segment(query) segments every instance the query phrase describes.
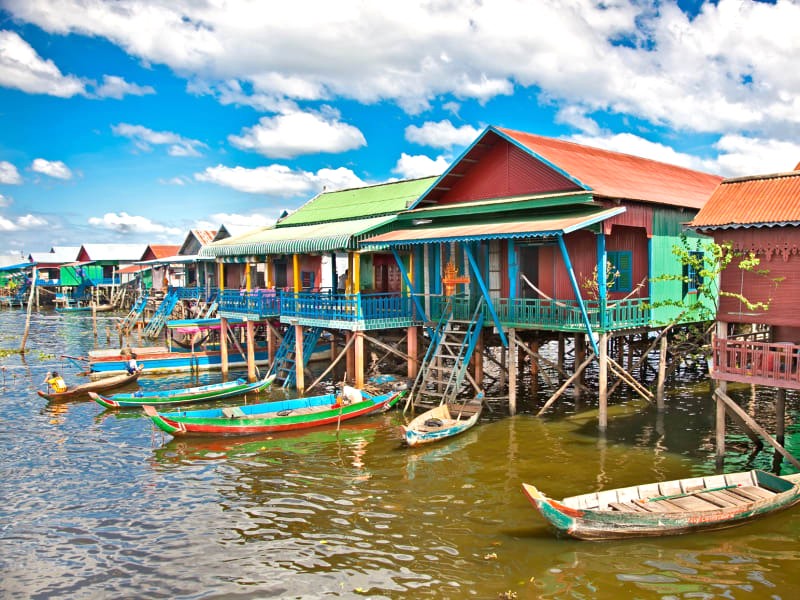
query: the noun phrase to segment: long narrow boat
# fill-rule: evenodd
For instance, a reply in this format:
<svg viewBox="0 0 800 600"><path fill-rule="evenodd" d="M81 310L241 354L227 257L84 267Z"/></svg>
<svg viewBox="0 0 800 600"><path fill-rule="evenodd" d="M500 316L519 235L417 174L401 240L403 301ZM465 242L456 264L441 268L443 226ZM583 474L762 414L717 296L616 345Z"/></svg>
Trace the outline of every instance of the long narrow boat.
<svg viewBox="0 0 800 600"><path fill-rule="evenodd" d="M523 483L524 493L558 534L585 540L599 540L672 535L737 526L759 517L788 508L800 502L800 476L779 477L760 470L682 479L603 491L555 500L547 497L534 486Z"/></svg>
<svg viewBox="0 0 800 600"><path fill-rule="evenodd" d="M256 382L248 383L244 377L231 381L179 389L146 391L148 392L139 391L131 393L123 393L106 396L90 391L89 396L101 406L111 409L126 407L141 407L145 405L165 405L196 402L220 399L244 395L250 393L256 394L268 388L275 379L275 375L270 375Z"/></svg>
<svg viewBox="0 0 800 600"><path fill-rule="evenodd" d="M341 395L334 394L215 409L160 413L152 406L143 407L145 412L160 429L174 436L247 435L304 429L330 424L334 424L372 413L387 410L394 406L405 391L396 391L374 396L364 391L345 386Z"/></svg>
<svg viewBox="0 0 800 600"><path fill-rule="evenodd" d="M455 436L471 428L477 423L482 411L482 403L480 397L475 401L462 404L452 403L444 403L417 416L406 426L401 426L403 439L408 446L415 446Z"/></svg>
<svg viewBox="0 0 800 600"><path fill-rule="evenodd" d="M64 392L45 392L38 390L38 395L52 402L57 402L71 400L80 397L88 396L91 392L106 391L118 388L135 382L139 379L140 371L131 374L126 373L98 380L92 381L69 388Z"/></svg>

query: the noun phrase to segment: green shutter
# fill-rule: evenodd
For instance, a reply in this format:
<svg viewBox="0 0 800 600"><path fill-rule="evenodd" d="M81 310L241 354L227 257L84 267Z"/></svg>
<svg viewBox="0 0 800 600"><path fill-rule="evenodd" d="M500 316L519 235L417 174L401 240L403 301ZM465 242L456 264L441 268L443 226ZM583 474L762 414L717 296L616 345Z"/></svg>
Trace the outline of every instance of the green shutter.
<svg viewBox="0 0 800 600"><path fill-rule="evenodd" d="M614 270L620 274L609 288L610 291L619 292L628 292L632 290L632 251L609 251L607 254L607 259L613 266Z"/></svg>

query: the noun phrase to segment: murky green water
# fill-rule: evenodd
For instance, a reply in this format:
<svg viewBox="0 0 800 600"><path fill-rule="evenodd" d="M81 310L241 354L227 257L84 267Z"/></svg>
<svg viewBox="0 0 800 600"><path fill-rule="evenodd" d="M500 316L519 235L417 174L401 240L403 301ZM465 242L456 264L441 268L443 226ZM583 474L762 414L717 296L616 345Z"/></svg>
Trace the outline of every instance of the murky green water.
<svg viewBox="0 0 800 600"><path fill-rule="evenodd" d="M511 418L496 412L459 438L418 450L400 447L397 428L403 417L398 411L306 433L257 438L177 441L156 432L137 411L112 413L89 401L50 407L34 393L47 370L71 371L58 354L80 354L92 346L91 322L87 317L35 314L25 362L17 356L0 357L0 449L3 455L0 483L0 596L11 598L309 598L330 597L419 598L587 598L796 598L800 587L800 510L785 512L739 528L719 532L637 541L594 543L555 539L521 493L520 482L530 482L556 497L599 489L713 472L713 411L707 383L674 384L665 415L635 403L614 407L606 437L598 437L591 404L577 414L566 401L557 413L543 420L532 415L548 394L523 404L523 413ZM17 348L24 317L19 311L0 310L0 348ZM180 387L195 382L186 377L143 378L142 386ZM726 471L749 468L745 453L730 454ZM763 423L770 398L766 392L751 400ZM753 465L770 469L772 452L757 456ZM797 416L798 398L791 394L786 401L792 421ZM731 435L729 442L744 447L745 437ZM748 402L748 388L734 392Z"/></svg>

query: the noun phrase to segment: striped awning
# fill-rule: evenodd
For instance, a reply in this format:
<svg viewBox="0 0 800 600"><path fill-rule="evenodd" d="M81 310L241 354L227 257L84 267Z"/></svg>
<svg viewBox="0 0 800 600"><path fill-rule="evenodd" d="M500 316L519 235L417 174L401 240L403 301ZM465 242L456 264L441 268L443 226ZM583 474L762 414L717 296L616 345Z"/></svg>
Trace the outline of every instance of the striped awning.
<svg viewBox="0 0 800 600"><path fill-rule="evenodd" d="M264 229L221 240L203 247L200 252L200 256L211 256L222 262L244 262L254 258L272 255L293 254L303 254L350 250L355 248L357 242L375 228L388 224L397 217L393 215L363 219L329 222L291 227L287 226Z"/></svg>
<svg viewBox="0 0 800 600"><path fill-rule="evenodd" d="M433 227L417 227L393 231L368 238L362 241L361 246L367 248L401 246L443 242L467 242L497 239L516 239L553 237L588 227L624 212L626 207L616 207L577 214L561 215L545 215L540 217L521 220L492 220L487 218L465 224Z"/></svg>

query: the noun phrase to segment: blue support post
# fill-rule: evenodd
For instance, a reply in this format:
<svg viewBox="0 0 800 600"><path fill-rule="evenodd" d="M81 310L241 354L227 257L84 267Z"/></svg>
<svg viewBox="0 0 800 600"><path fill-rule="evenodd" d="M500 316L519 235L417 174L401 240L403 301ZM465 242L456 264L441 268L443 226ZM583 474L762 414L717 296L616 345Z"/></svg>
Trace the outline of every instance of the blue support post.
<svg viewBox="0 0 800 600"><path fill-rule="evenodd" d="M558 241L572 287L580 308L586 329L594 351L596 356L600 356L599 350L593 334L585 304L581 296L577 280L575 276L573 267L570 260L565 243L563 239L563 234L558 234Z"/></svg>
<svg viewBox="0 0 800 600"><path fill-rule="evenodd" d="M607 289L606 272L607 259L605 239L605 235L601 229L597 237L597 262L598 284L598 301L600 313L600 327L601 331L606 331L608 325L607 312Z"/></svg>
<svg viewBox="0 0 800 600"><path fill-rule="evenodd" d="M403 263L402 259L394 248L390 248L403 278L409 290L409 293L419 313L423 318L424 322L429 322L430 320L417 296L414 292L413 285ZM432 337L434 332L430 327L426 327L428 330L432 340Z"/></svg>
<svg viewBox="0 0 800 600"><path fill-rule="evenodd" d="M518 289L517 291L519 268L514 241L513 239L508 239L508 251L509 279L509 293L510 299L515 299L518 294Z"/></svg>
<svg viewBox="0 0 800 600"><path fill-rule="evenodd" d="M488 290L480 274L477 263L468 245L464 244L464 250L467 258L472 268L475 280L478 284L485 299L487 308L495 324L502 343L504 347L508 348L508 342L501 323L492 303Z"/></svg>

